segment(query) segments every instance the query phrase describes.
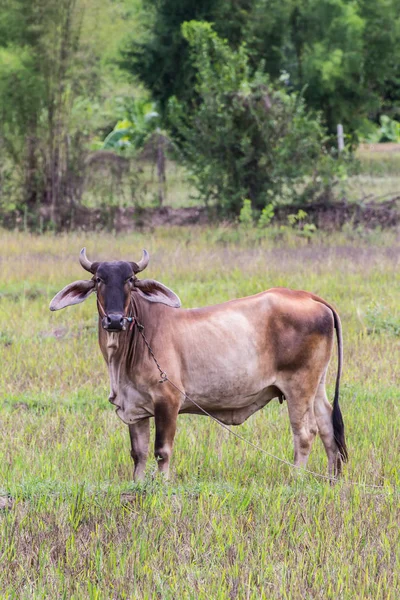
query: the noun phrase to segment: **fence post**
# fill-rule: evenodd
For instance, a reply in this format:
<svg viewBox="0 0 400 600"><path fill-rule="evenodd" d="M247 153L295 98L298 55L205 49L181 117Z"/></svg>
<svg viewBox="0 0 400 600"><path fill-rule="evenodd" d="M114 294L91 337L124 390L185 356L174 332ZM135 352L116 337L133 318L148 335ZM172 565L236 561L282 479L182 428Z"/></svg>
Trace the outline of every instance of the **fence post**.
<svg viewBox="0 0 400 600"><path fill-rule="evenodd" d="M344 139L343 126L340 124L338 124L337 127L338 148L339 155L344 149Z"/></svg>

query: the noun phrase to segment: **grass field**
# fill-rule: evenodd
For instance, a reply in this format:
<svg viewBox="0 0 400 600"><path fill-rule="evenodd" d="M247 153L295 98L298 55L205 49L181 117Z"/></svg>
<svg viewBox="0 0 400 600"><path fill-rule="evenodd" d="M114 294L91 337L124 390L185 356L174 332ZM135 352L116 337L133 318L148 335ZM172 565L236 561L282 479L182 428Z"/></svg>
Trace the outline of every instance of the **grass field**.
<svg viewBox="0 0 400 600"><path fill-rule="evenodd" d="M339 196L345 197L350 201L364 202L388 200L400 196L400 145L392 144L363 144L357 150L355 157L359 164L358 174L349 177L339 188Z"/></svg>
<svg viewBox="0 0 400 600"><path fill-rule="evenodd" d="M399 485L400 411L400 238L395 232L315 234L311 244L293 235L280 242L270 236L256 242L249 231L233 244L223 229L167 229L115 237L101 234L38 237L2 232L0 243L0 350L1 354L0 463L0 496L13 507L0 510L0 598L175 599L399 599L400 593ZM180 416L168 484L153 476L156 462L150 455L145 482L133 485L127 427L118 419L108 401L108 375L97 344L95 300L91 297L83 304L52 314L47 305L56 291L73 280L87 277L78 262L78 252L85 244L90 260L120 258L137 260L145 246L152 259L146 273L177 291L185 307L211 304L279 285L313 291L336 305L343 322L345 358L341 399L350 456L342 481L335 486L306 474L296 475L291 468L269 458L225 432L209 419L193 416ZM292 460L292 441L286 406L274 401L235 431L279 457ZM308 468L325 475L327 462L320 439L315 441ZM336 355L331 366L328 390L331 399L336 368Z"/></svg>

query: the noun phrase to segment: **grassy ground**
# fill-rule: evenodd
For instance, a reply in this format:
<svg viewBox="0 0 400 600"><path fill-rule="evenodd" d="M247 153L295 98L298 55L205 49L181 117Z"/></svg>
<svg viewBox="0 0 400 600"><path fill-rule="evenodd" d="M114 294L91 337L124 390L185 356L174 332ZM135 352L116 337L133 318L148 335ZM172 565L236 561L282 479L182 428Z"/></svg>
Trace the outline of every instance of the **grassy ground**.
<svg viewBox="0 0 400 600"><path fill-rule="evenodd" d="M400 411L399 404L400 322L399 237L394 233L315 235L311 244L292 235L279 242L272 235L256 241L252 233L230 235L226 229L164 229L153 233L113 237L102 234L36 237L2 232L0 243L0 394L0 495L14 498L12 509L0 511L0 598L178 599L277 599L286 598L395 599L400 597L399 483ZM95 300L51 314L47 305L54 293L72 280L86 277L78 262L78 251L86 244L90 259L125 258L136 261L145 246L152 256L147 275L160 280L179 294L185 307L214 303L281 285L313 291L335 304L343 320L345 363L341 400L351 458L342 482L333 487L308 475L295 476L292 470L237 440L206 418L180 416L169 484L153 478L155 462L150 456L146 482L135 485L130 481L132 472L127 430L108 403L108 377L96 340ZM274 401L236 431L277 456L292 460L292 443L286 406ZM316 439L308 467L325 474L326 459L321 442ZM331 398L337 358L330 369L329 390ZM383 487L365 488L364 483Z"/></svg>
<svg viewBox="0 0 400 600"><path fill-rule="evenodd" d="M394 196L400 196L400 152L398 151L399 145L390 144L392 145L381 144L369 145L365 144L360 146L356 153L356 158L359 162L359 173L348 178L339 193L351 201L391 200Z"/></svg>

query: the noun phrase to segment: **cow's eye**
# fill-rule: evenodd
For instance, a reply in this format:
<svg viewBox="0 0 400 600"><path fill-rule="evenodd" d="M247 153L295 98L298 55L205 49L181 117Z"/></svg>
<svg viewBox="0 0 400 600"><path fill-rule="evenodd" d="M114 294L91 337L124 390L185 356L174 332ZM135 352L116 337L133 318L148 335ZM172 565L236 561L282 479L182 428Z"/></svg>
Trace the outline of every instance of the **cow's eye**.
<svg viewBox="0 0 400 600"><path fill-rule="evenodd" d="M101 281L102 280L98 277L96 277L96 283L100 283Z"/></svg>
<svg viewBox="0 0 400 600"><path fill-rule="evenodd" d="M132 277L129 278L129 283L133 283L132 284L134 283L134 278Z"/></svg>

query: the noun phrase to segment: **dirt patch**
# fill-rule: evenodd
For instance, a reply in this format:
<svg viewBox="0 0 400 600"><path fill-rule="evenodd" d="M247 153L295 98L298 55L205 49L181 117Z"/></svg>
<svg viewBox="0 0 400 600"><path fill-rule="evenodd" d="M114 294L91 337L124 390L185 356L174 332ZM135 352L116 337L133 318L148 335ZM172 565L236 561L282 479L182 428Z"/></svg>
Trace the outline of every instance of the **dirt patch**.
<svg viewBox="0 0 400 600"><path fill-rule="evenodd" d="M64 327L59 327L48 331L44 331L39 333L39 336L45 338L50 338L63 339L69 332L68 328Z"/></svg>
<svg viewBox="0 0 400 600"><path fill-rule="evenodd" d="M8 496L0 496L0 511L2 511L11 510L13 506L14 502L12 498Z"/></svg>
<svg viewBox="0 0 400 600"><path fill-rule="evenodd" d="M125 213L120 213L116 220L116 229L129 229L133 224L137 227L157 227L166 225L175 226L184 226L196 224L206 224L210 223L210 217L205 207L193 207L174 209L168 206L154 209L142 209L130 212L128 208Z"/></svg>
<svg viewBox="0 0 400 600"><path fill-rule="evenodd" d="M106 210L94 209L89 209L81 207L76 209L71 214L63 216L62 228L67 230L78 228L84 230L94 230L103 229L114 230L118 232L128 232L137 229L150 229L162 226L184 226L196 224L207 224L211 222L208 212L205 207L192 207L175 209L168 206L164 206L159 208L141 208L137 207L127 208L122 208L110 207Z"/></svg>
<svg viewBox="0 0 400 600"><path fill-rule="evenodd" d="M75 207L71 210L59 216L59 229L66 231L103 231L129 232L136 230L151 230L158 227L169 226L214 225L219 223L218 217L205 207L172 208L169 205L157 208L148 208L132 207L128 208L108 207L101 209L91 209L84 207ZM308 214L307 222L315 224L321 230L340 230L346 222L355 227L360 226L368 228L390 228L400 226L400 195L386 201L373 201L360 203L343 201L333 202L320 202L311 204L284 206L275 209L274 224L288 224L287 217L292 214L296 214L300 208ZM14 219L2 225L11 228L18 227L18 222L14 215ZM50 215L43 210L42 216L44 221L50 220Z"/></svg>
<svg viewBox="0 0 400 600"><path fill-rule="evenodd" d="M347 223L354 227L360 226L371 229L378 228L391 228L400 226L400 196L387 201L378 203L374 202L360 204L356 203L350 203L343 201L329 204L323 203L318 203L294 208L293 206L280 208L275 211L276 217L280 222L287 222L288 215L296 213L299 207L307 213L309 222L315 224L318 229L331 231L340 229Z"/></svg>
<svg viewBox="0 0 400 600"><path fill-rule="evenodd" d="M364 203L351 203L344 201L332 203L317 203L310 205L281 207L275 210L275 223L287 224L287 219L290 214L295 214L300 209L304 210L308 216L307 221L316 225L318 229L327 230L339 230L347 223L354 227L362 226L368 228L390 228L400 226L400 196L387 201ZM139 209L135 208L119 209L108 214L106 222L101 211L94 211L84 210L79 215L75 215L75 227L85 230L108 229L123 232L167 226L214 225L219 221L204 207L181 208L177 209L166 206L161 208L153 208ZM66 221L64 228L69 229L72 225Z"/></svg>

